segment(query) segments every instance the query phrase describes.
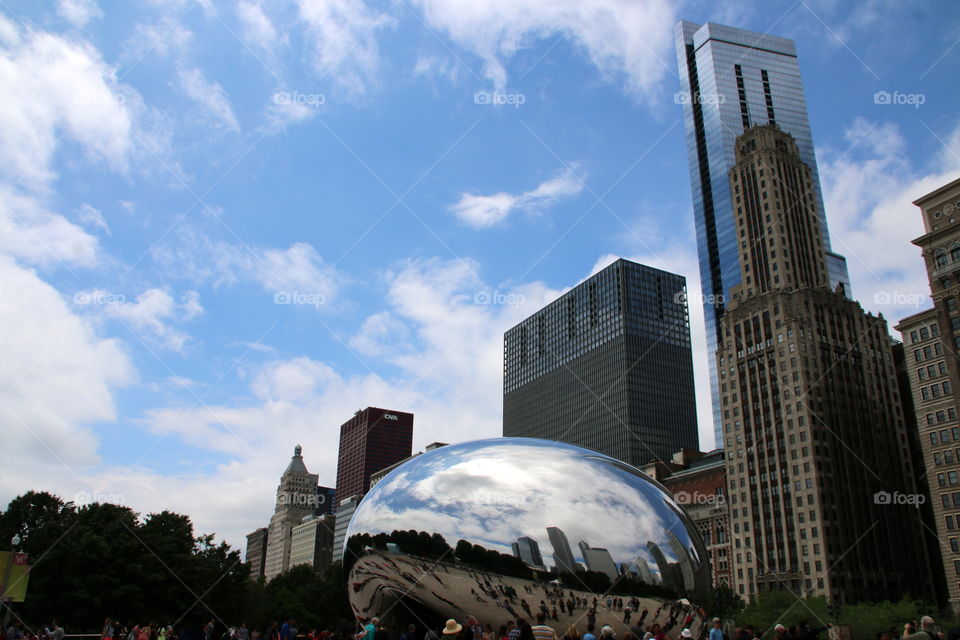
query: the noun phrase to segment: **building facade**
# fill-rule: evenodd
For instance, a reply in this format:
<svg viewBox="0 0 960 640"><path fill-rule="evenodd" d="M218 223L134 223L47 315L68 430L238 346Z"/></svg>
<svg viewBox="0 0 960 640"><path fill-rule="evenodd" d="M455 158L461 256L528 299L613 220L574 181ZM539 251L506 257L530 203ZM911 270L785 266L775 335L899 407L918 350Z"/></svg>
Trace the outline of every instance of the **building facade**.
<svg viewBox="0 0 960 640"><path fill-rule="evenodd" d="M322 572L330 566L332 560L335 524L335 516L331 515L317 516L312 515L304 518L302 522L291 529L291 541L290 567L301 565L308 565L317 572Z"/></svg>
<svg viewBox="0 0 960 640"><path fill-rule="evenodd" d="M960 612L960 428L956 390L960 380L957 355L960 351L960 218L960 180L956 180L914 201L921 211L925 233L912 242L921 248L930 286L933 308L906 318L896 327L903 337L905 367L910 384L931 499L940 557L945 572L948 600L954 611Z"/></svg>
<svg viewBox="0 0 960 640"><path fill-rule="evenodd" d="M916 521L916 509L888 496L917 494L887 323L832 287L813 170L804 163L795 140L774 124L749 128L736 141L736 161L728 174L741 272L720 322L721 341L716 353L731 523L733 584L745 598L771 589L823 596L842 603L899 598L905 593L931 597L930 570L919 526L893 527L883 523Z"/></svg>
<svg viewBox="0 0 960 640"><path fill-rule="evenodd" d="M710 452L682 451L675 453L670 461L663 461L644 466L643 471L661 483L673 495L676 502L682 506L697 528L708 551L712 582L714 586L724 585L734 588L731 574L729 509L726 492L726 469L723 449L718 449Z"/></svg>
<svg viewBox="0 0 960 640"><path fill-rule="evenodd" d="M268 529L265 527L261 527L246 536L247 543L246 548L245 562L249 566L251 578L255 580L264 575L267 546L268 536Z"/></svg>
<svg viewBox="0 0 960 640"><path fill-rule="evenodd" d="M505 333L504 360L503 435L556 440L592 449L637 466L684 448L697 448L698 439L689 326L683 277L620 258Z"/></svg>
<svg viewBox="0 0 960 640"><path fill-rule="evenodd" d="M341 426L339 447L336 494L338 503L351 496L363 496L368 492L371 475L387 467L410 457L412 450L412 439L414 416L410 413L372 407L355 412L353 417Z"/></svg>
<svg viewBox="0 0 960 640"><path fill-rule="evenodd" d="M275 512L271 518L268 530L264 575L267 581L289 569L293 527L302 522L304 517L313 515L315 507L318 475L309 473L303 461L301 445L297 445L290 462L283 474L277 490Z"/></svg>
<svg viewBox="0 0 960 640"><path fill-rule="evenodd" d="M738 245L728 174L734 163L734 140L748 127L763 124L775 124L793 136L802 160L811 171L811 198L818 207L819 225L832 290L840 283L850 292L845 258L831 251L812 138L795 44L789 39L711 23L701 25L681 20L674 29L681 88L678 99L683 109L705 317L709 353L714 354L721 340L719 319L728 305L731 287L741 282ZM715 363L710 361L716 443L722 442L717 373Z"/></svg>
<svg viewBox="0 0 960 640"><path fill-rule="evenodd" d="M360 502L360 496L353 495L341 500L335 516L333 549L332 550L332 562L342 562L348 528L354 513Z"/></svg>

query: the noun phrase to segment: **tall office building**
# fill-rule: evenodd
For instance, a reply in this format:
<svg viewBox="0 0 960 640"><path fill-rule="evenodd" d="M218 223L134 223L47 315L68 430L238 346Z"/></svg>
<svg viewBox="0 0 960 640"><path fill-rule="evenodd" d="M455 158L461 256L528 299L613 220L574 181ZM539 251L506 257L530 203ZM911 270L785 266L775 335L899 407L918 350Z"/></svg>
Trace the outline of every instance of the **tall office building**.
<svg viewBox="0 0 960 640"><path fill-rule="evenodd" d="M371 475L411 456L414 414L379 408L369 407L355 413L353 417L341 426L337 474L336 498L338 505L351 496L363 496L369 491Z"/></svg>
<svg viewBox="0 0 960 640"><path fill-rule="evenodd" d="M553 549L554 563L558 573L575 573L582 568L575 560L567 537L563 531L557 527L548 527L547 530L549 540Z"/></svg>
<svg viewBox="0 0 960 640"><path fill-rule="evenodd" d="M741 275L719 324L721 341L716 354L733 545L733 581L739 593L749 598L761 591L781 590L824 596L841 603L900 598L905 592L924 598L931 594L930 570L914 507L886 496L913 495L916 490L890 337L884 319L865 312L858 303L830 288L821 212L813 187L816 176L804 162L793 138L773 124L748 128L735 142L735 162L729 178ZM884 526L893 522L909 522L912 526Z"/></svg>
<svg viewBox="0 0 960 640"><path fill-rule="evenodd" d="M250 577L255 580L264 575L268 535L268 531L266 527L261 527L246 536L247 541L245 561L250 567Z"/></svg>
<svg viewBox="0 0 960 640"><path fill-rule="evenodd" d="M537 541L527 536L522 536L516 540L512 545L513 555L522 560L527 564L534 567L544 567L542 556Z"/></svg>
<svg viewBox="0 0 960 640"><path fill-rule="evenodd" d="M326 514L321 516L312 515L305 517L301 523L296 525L292 528L291 535L290 567L303 564L311 567L316 572L320 573L329 567L332 559L335 528L335 515Z"/></svg>
<svg viewBox="0 0 960 640"><path fill-rule="evenodd" d="M795 45L792 40L711 23L701 25L681 20L676 27L675 36L684 118L708 345L709 354L714 354L719 343L719 319L728 305L730 288L742 281L728 173L734 162L734 140L751 125L774 124L793 136L802 160L812 172L811 196L819 213L819 234L822 239L831 289L842 283L846 293L850 291L845 258L831 251L816 162ZM722 446L721 422L716 367L711 358L710 370L717 446Z"/></svg>
<svg viewBox="0 0 960 640"><path fill-rule="evenodd" d="M297 444L290 462L283 474L277 490L275 512L271 518L268 530L264 575L267 581L289 569L293 527L301 523L304 518L314 514L318 481L318 475L309 473L302 458L302 447Z"/></svg>
<svg viewBox="0 0 960 640"><path fill-rule="evenodd" d="M903 337L906 364L931 496L941 559L945 569L949 602L955 612L960 612L960 424L957 419L960 408L956 389L960 389L960 300L960 178L916 200L914 204L920 208L924 224L924 234L912 242L922 249L934 307L901 320L897 328Z"/></svg>
<svg viewBox="0 0 960 640"><path fill-rule="evenodd" d="M503 435L543 438L586 447L637 466L658 458L668 458L676 449L697 449L698 441L690 336L683 277L620 258L505 333L504 360Z"/></svg>

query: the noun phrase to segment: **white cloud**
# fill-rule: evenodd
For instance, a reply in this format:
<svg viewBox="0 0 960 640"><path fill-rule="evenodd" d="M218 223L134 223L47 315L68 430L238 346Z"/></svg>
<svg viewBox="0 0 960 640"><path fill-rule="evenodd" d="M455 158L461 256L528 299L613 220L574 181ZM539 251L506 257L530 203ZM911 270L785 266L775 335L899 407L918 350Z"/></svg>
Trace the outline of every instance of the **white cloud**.
<svg viewBox="0 0 960 640"><path fill-rule="evenodd" d="M236 9L237 16L241 24L240 32L243 39L261 54L267 57L269 62L273 67L277 66L277 52L288 44L288 37L277 30L270 18L266 15L260 2L252 0L241 0Z"/></svg>
<svg viewBox="0 0 960 640"><path fill-rule="evenodd" d="M182 351L189 338L187 334L174 327L172 323L188 321L203 313L203 309L199 301L199 294L194 291L183 292L179 303L167 292L161 289L151 288L138 295L135 301L126 301L122 295L99 290L79 292L74 298L75 302L86 305L103 317L119 321L140 339L152 344L175 351Z"/></svg>
<svg viewBox="0 0 960 640"><path fill-rule="evenodd" d="M314 70L322 78L328 78L349 95L356 96L366 93L375 82L380 63L380 54L377 42L377 31L393 23L386 13L379 14L368 7L363 0L298 0L299 17L304 24Z"/></svg>
<svg viewBox="0 0 960 640"><path fill-rule="evenodd" d="M417 0L430 26L445 33L458 45L480 57L485 62L484 73L497 90L504 90L508 82L506 63L518 51L529 46L535 40L563 35L579 47L602 74L610 80L621 80L627 91L638 97L653 100L662 78L676 73L672 37L676 17L673 3L661 0Z"/></svg>
<svg viewBox="0 0 960 640"><path fill-rule="evenodd" d="M469 193L463 193L458 202L451 206L449 210L462 221L475 228L487 228L503 222L515 208L535 212L542 211L563 198L576 195L585 187L582 179L575 174L573 170L568 168L561 171L554 177L542 183L534 189L517 195L502 192L488 196Z"/></svg>
<svg viewBox="0 0 960 640"><path fill-rule="evenodd" d="M208 81L198 68L178 71L178 79L180 86L184 93L196 103L210 120L231 131L240 131L240 126L230 104L229 98L219 83Z"/></svg>
<svg viewBox="0 0 960 640"><path fill-rule="evenodd" d="M57 11L59 15L78 28L82 28L91 20L100 18L104 15L95 0L60 0Z"/></svg>
<svg viewBox="0 0 960 640"><path fill-rule="evenodd" d="M17 35L13 42L5 39L0 44L0 94L7 96L0 106L0 127L5 133L0 139L0 176L35 187L44 187L53 176L51 164L59 136L76 142L91 160L104 163L116 172L126 170L131 148L132 117L121 97L127 92L117 82L114 69L102 61L98 52L85 42L67 39L41 31L20 30L0 16L0 27Z"/></svg>
<svg viewBox="0 0 960 640"><path fill-rule="evenodd" d="M78 221L88 226L98 228L108 235L112 235L110 229L103 216L101 211L84 202L75 212Z"/></svg>
<svg viewBox="0 0 960 640"><path fill-rule="evenodd" d="M136 64L148 56L163 60L172 57L176 58L184 55L188 50L193 39L193 33L180 22L172 17L166 16L156 22L139 24L134 28L132 36L128 39L124 46L123 56L130 64Z"/></svg>
<svg viewBox="0 0 960 640"><path fill-rule="evenodd" d="M131 383L134 375L129 359L117 342L98 338L90 325L70 311L60 294L33 272L0 255L0 278L5 293L0 298L0 335L17 337L0 341L0 430L4 435L4 455L27 468L53 468L61 465L94 464L98 458L96 437L90 425L97 422L115 420L113 390ZM37 474L27 474L33 482Z"/></svg>
<svg viewBox="0 0 960 640"><path fill-rule="evenodd" d="M65 265L90 267L96 264L100 245L96 238L62 216L49 211L40 204L36 198L23 195L0 183L0 254L14 256L27 263L39 266Z"/></svg>
<svg viewBox="0 0 960 640"><path fill-rule="evenodd" d="M853 294L867 310L883 313L891 325L903 318L931 305L925 268L919 249L909 243L923 233L921 214L912 201L960 176L960 157L955 150L960 146L960 122L941 142L932 136L927 142L934 151L927 167L914 167L905 157L906 142L898 127L891 123L856 118L845 131L844 145L839 148L821 148L817 150L825 202L833 249L847 257Z"/></svg>

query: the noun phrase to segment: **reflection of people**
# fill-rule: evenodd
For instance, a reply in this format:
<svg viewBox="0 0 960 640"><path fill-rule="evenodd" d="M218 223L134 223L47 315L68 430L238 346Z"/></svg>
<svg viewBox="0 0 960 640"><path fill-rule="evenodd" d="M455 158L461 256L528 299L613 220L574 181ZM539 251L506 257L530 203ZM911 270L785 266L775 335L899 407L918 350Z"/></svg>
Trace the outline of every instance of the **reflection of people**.
<svg viewBox="0 0 960 640"><path fill-rule="evenodd" d="M545 624L546 615L542 612L541 612L536 615L537 624L532 626L531 629L535 640L557 640L556 632L553 628Z"/></svg>
<svg viewBox="0 0 960 640"><path fill-rule="evenodd" d="M596 640L596 636L594 634L595 624L588 624L586 632L583 636L582 640Z"/></svg>

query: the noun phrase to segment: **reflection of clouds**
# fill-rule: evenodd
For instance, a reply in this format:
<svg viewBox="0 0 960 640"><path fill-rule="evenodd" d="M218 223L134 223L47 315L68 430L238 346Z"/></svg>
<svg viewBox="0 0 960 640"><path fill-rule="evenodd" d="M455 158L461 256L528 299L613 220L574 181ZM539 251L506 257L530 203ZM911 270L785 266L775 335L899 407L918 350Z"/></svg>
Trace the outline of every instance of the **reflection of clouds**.
<svg viewBox="0 0 960 640"><path fill-rule="evenodd" d="M526 535L536 540L548 565L553 565L553 548L547 535L546 527L558 527L566 534L576 561L583 562L577 542L608 549L616 563L633 563L640 557L652 561L646 542L654 540L670 562L678 561L669 542L668 530L678 537L683 546L693 551L693 560L701 560L687 529L687 521L668 495L646 476L614 460L573 446L533 439L499 438L447 446L420 455L397 469L372 489L356 511L348 533L376 533L410 529L440 533L452 547L460 538L505 553L511 553L511 543Z"/></svg>

